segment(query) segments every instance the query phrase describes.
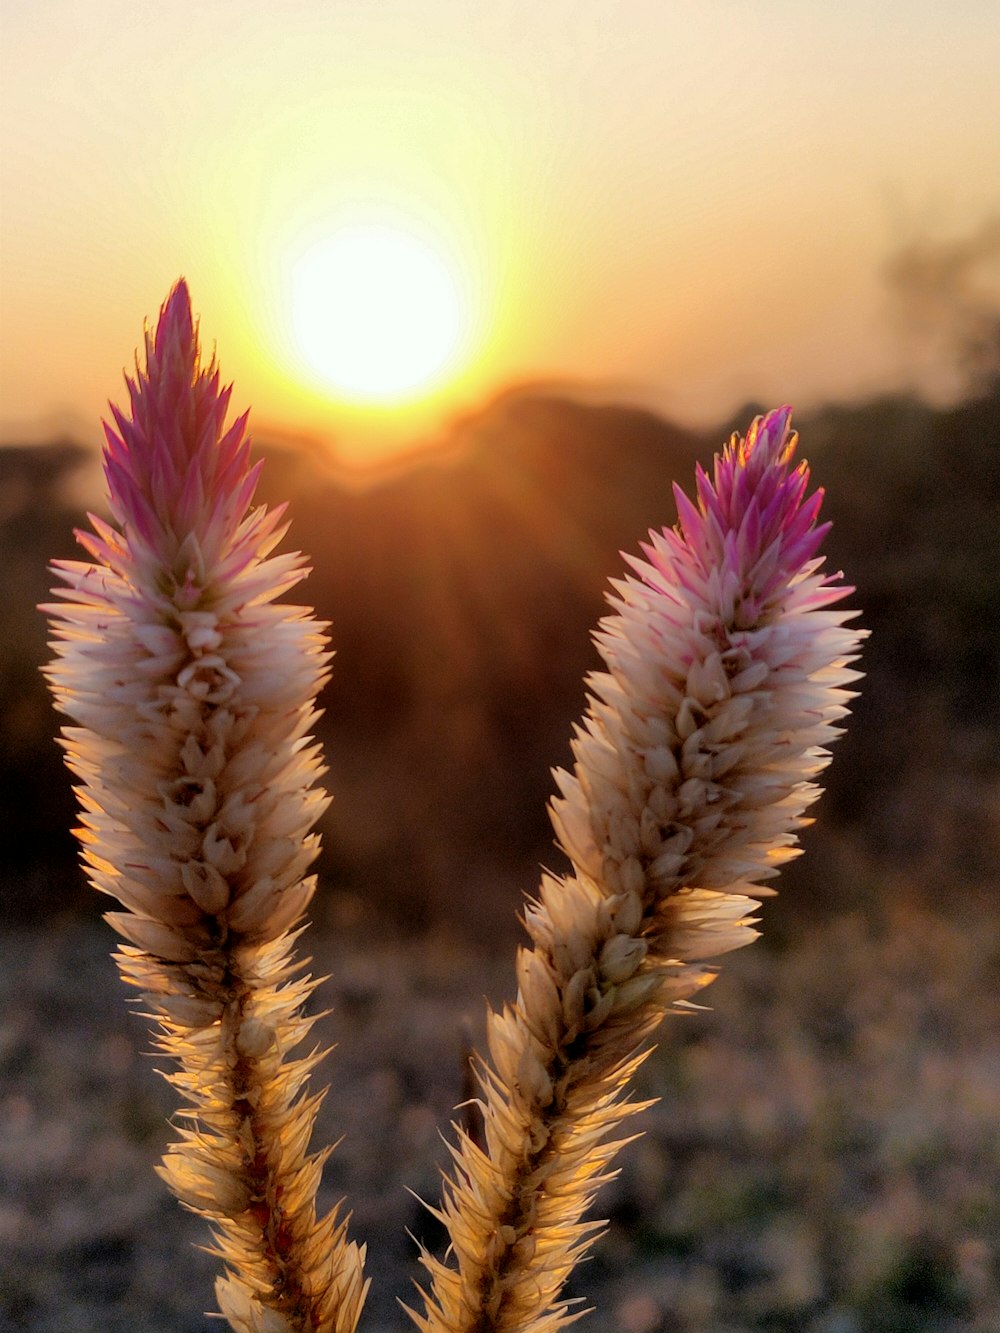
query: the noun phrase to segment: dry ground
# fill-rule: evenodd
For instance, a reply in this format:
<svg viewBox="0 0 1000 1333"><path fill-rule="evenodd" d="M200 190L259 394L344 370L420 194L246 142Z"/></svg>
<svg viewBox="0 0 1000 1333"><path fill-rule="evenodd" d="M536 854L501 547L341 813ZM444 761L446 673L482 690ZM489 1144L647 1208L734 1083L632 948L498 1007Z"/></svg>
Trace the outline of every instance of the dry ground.
<svg viewBox="0 0 1000 1333"><path fill-rule="evenodd" d="M823 1333L996 1333L1000 1323L1000 920L995 913L953 908L948 917L899 902L887 912L809 920L778 948L761 943L730 958L710 993L712 1012L670 1022L664 1046L644 1070L643 1090L662 1099L644 1118L645 1137L624 1153L622 1174L600 1199L610 1232L576 1278L574 1293L597 1308L580 1326L592 1333L749 1333L749 1329ZM155 1074L142 1021L129 1013L109 955L111 936L103 924L66 919L44 930L24 928L0 937L0 1329L60 1333L200 1333L221 1327L202 1313L211 1307L214 1263L196 1248L206 1231L170 1199L151 1169L165 1144L173 1094ZM497 1003L507 995L512 963L443 939L403 943L358 928L307 937L317 972L331 974L317 1001L333 1010L320 1035L340 1045L325 1067L333 1086L318 1129L321 1141L346 1136L326 1172L328 1202L345 1193L354 1209L354 1235L369 1242L373 1291L362 1329L382 1333L409 1326L396 1304L418 1274L408 1227L436 1248L441 1240L406 1188L433 1200L444 1149L437 1133L462 1095L463 1053L481 1031L484 994Z"/></svg>

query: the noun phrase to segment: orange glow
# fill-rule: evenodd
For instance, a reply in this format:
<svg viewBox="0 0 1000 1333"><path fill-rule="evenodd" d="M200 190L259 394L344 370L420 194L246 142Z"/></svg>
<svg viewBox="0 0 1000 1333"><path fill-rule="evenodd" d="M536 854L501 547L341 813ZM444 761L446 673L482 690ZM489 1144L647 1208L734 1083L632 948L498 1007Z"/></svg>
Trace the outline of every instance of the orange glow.
<svg viewBox="0 0 1000 1333"><path fill-rule="evenodd" d="M599 2L475 6L460 23L445 0L421 4L253 6L208 0L193 27L183 6L154 6L139 24L128 0L48 0L46 24L32 20L37 6L10 7L0 94L0 193L4 201L0 295L0 442L67 432L99 442L98 419L164 295L182 274L238 402L251 403L254 434L303 435L353 459L413 449L514 383L553 382L710 424L748 399L808 402L906 384L913 376L885 313L884 263L910 224L959 233L998 210L995 164L1000 97L994 58L1000 26L996 5L938 6L915 0L902 27L893 9L850 0L837 7L638 4L620 26ZM410 238L396 245L429 258L355 257L353 290L324 249L348 233ZM385 271L403 264L385 293L359 270ZM948 47L948 97L939 98L942 47Z"/></svg>

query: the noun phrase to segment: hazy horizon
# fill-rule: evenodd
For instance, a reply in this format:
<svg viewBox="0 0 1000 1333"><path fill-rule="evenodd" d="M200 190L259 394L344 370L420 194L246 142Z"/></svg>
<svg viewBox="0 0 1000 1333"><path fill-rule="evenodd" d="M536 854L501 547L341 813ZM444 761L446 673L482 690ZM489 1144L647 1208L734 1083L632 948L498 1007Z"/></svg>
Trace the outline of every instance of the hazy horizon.
<svg viewBox="0 0 1000 1333"><path fill-rule="evenodd" d="M0 440L40 439L55 423L80 422L95 440L108 397L117 400L143 329L180 275L188 277L206 348L218 347L223 376L235 384L234 407L252 406L255 431L334 441L356 456L408 446L524 381L561 384L703 427L750 399L816 404L917 387L934 398L956 390L955 365L899 301L899 257L932 255L922 294L946 306L945 320L997 303L1000 89L995 77L1000 11L984 1L825 7L782 0L754 5L555 0L533 8L509 0L481 11L450 0L325 4L310 0L250 14L233 0L207 0L195 21L174 7L138 12L120 0L50 0L3 14ZM361 286L342 302L330 265L358 264L323 250L350 232L418 248L423 276L383 248L371 257L403 304ZM370 389L382 400L355 402L341 381Z"/></svg>

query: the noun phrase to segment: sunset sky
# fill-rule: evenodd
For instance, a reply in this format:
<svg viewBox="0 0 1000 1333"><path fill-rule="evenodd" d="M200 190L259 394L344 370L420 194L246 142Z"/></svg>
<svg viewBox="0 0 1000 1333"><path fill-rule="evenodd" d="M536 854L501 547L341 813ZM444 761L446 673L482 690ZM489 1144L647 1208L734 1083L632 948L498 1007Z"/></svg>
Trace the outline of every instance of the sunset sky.
<svg viewBox="0 0 1000 1333"><path fill-rule="evenodd" d="M5 0L0 37L0 341L0 440L38 439L59 429L92 439L107 396L120 397L120 372L176 277L187 276L207 346L216 345L239 404L252 403L255 433L303 434L354 455L428 437L514 382L554 381L698 422L717 420L749 397L800 404L911 383L925 368L895 321L881 272L890 254L915 238L964 236L1000 211L1000 8L994 0L843 0L835 5L796 0L602 0L466 3L455 0L205 0L197 6L136 0Z"/></svg>

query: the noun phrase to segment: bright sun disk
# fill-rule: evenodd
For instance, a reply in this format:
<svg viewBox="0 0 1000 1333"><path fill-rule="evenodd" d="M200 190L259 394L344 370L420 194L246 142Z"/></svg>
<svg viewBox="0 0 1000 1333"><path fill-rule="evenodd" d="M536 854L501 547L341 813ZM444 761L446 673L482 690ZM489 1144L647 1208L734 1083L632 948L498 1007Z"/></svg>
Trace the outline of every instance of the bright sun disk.
<svg viewBox="0 0 1000 1333"><path fill-rule="evenodd" d="M292 272L292 318L300 357L321 380L344 397L355 402L386 403L416 397L429 390L455 360L463 324L462 304L455 278L441 256L415 236L386 226L362 225L340 229L301 255Z"/></svg>

